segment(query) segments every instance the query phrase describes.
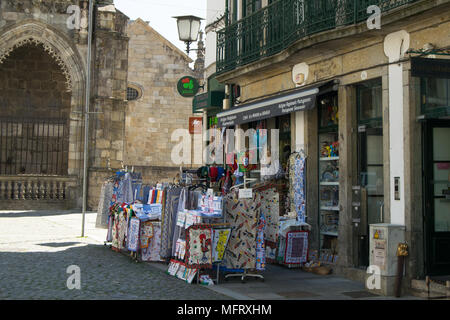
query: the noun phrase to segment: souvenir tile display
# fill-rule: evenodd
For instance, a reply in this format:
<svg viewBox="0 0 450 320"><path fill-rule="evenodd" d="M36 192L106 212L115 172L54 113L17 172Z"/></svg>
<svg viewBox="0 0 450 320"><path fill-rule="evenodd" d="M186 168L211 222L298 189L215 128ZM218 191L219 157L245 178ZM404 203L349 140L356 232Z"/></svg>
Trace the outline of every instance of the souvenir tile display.
<svg viewBox="0 0 450 320"><path fill-rule="evenodd" d="M186 235L186 265L191 268L193 267L202 268L212 268L212 227L208 225L196 225L198 226L193 226L188 229Z"/></svg>

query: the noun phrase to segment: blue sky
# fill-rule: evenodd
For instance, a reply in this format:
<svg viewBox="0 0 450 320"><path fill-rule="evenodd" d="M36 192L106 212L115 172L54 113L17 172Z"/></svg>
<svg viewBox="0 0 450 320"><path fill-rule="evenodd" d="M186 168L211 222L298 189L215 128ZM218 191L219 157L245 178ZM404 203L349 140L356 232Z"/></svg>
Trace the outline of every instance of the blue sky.
<svg viewBox="0 0 450 320"><path fill-rule="evenodd" d="M186 15L194 15L206 19L206 4L207 0L114 0L116 8L123 12L133 20L140 18L145 21L150 21L150 25L157 31L175 45L185 52L186 47L184 42L179 41L176 20L172 18L173 16ZM191 58L195 59L196 55L195 50L190 53ZM204 30L205 25L205 21L202 21L202 30ZM195 44L191 47L196 48Z"/></svg>

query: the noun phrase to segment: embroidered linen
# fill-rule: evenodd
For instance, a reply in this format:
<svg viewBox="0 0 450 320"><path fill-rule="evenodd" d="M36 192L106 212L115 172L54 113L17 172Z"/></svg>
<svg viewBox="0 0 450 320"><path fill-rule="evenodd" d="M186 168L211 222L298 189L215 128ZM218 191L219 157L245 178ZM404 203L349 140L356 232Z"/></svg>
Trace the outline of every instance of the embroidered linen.
<svg viewBox="0 0 450 320"><path fill-rule="evenodd" d="M253 192L253 199L239 199L237 192L233 192L227 195L226 202L226 221L231 223L232 231L228 246L224 257L224 261L227 268L232 269L255 269L256 263L256 242L258 222L261 209L261 196L259 192Z"/></svg>
<svg viewBox="0 0 450 320"><path fill-rule="evenodd" d="M286 234L286 242L284 260L284 264L299 264L304 263L308 261L308 236L309 232L305 231L291 231Z"/></svg>
<svg viewBox="0 0 450 320"><path fill-rule="evenodd" d="M161 261L160 253L161 231L161 223L156 222L152 222L153 228L153 237L150 239L148 248L143 248L141 251L142 260L145 261Z"/></svg>
<svg viewBox="0 0 450 320"><path fill-rule="evenodd" d="M139 246L139 241L140 223L140 219L134 217L130 219L130 224L128 234L128 246L127 246L129 251L135 252L138 250Z"/></svg>
<svg viewBox="0 0 450 320"><path fill-rule="evenodd" d="M102 186L99 202L97 213L96 222L96 228L102 228L109 227L109 209L111 205L111 201L113 194L113 182L107 180Z"/></svg>
<svg viewBox="0 0 450 320"><path fill-rule="evenodd" d="M195 267L200 268L212 268L212 227L205 225L199 226L193 226L188 229L186 235L186 265L191 268Z"/></svg>
<svg viewBox="0 0 450 320"><path fill-rule="evenodd" d="M154 234L153 224L151 222L147 221L142 223L140 235L140 247L143 248L148 248L149 244L151 238L153 238Z"/></svg>

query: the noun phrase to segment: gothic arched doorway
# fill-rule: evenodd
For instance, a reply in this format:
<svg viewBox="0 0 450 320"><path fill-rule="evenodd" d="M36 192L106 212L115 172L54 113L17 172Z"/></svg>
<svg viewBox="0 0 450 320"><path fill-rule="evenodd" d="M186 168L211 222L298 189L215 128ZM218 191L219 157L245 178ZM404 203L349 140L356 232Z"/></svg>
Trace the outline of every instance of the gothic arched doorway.
<svg viewBox="0 0 450 320"><path fill-rule="evenodd" d="M68 174L69 130L69 118L71 110L71 94L68 88L67 73L58 61L50 54L46 50L43 44L31 41L26 44L14 49L0 66L0 174L7 175L29 174L34 175L56 175L63 176Z"/></svg>

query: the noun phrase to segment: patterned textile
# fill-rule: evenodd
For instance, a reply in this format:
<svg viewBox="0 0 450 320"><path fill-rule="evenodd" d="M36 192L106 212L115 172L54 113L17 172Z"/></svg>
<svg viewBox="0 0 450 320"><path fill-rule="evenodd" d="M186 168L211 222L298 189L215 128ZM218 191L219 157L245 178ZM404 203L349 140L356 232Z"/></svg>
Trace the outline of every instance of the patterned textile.
<svg viewBox="0 0 450 320"><path fill-rule="evenodd" d="M212 268L212 230L211 226L205 225L196 225L198 226L193 226L188 229L186 235L186 265L191 268Z"/></svg>
<svg viewBox="0 0 450 320"><path fill-rule="evenodd" d="M259 218L261 209L261 196L259 192L253 192L253 199L238 199L238 192L231 192L226 199L226 221L231 223L232 231L229 243L224 258L225 264L228 269L255 269L256 265L256 242Z"/></svg>
<svg viewBox="0 0 450 320"><path fill-rule="evenodd" d="M147 221L142 223L140 231L140 247L143 248L148 248L149 244L151 238L153 238L154 234L153 224L149 221Z"/></svg>
<svg viewBox="0 0 450 320"><path fill-rule="evenodd" d="M306 222L305 218L306 208L306 192L305 179L306 159L298 153L295 153L290 156L289 161L289 169L290 191L291 212L296 212L297 216L297 220L301 222Z"/></svg>
<svg viewBox="0 0 450 320"><path fill-rule="evenodd" d="M126 235L128 227L127 219L125 214L119 214L118 229L118 249L121 250L125 248Z"/></svg>
<svg viewBox="0 0 450 320"><path fill-rule="evenodd" d="M161 258L167 259L171 257L172 255L173 238L175 225L175 221L177 213L179 203L179 199L182 188L172 188L166 192L166 197L164 209L162 213L162 222L161 243L161 247L160 252Z"/></svg>
<svg viewBox="0 0 450 320"><path fill-rule="evenodd" d="M128 246L127 246L129 251L135 252L138 250L139 246L139 240L140 224L140 220L134 217L130 219L130 223L127 240L128 238Z"/></svg>
<svg viewBox="0 0 450 320"><path fill-rule="evenodd" d="M256 269L260 271L266 270L265 269L265 249L264 238L264 234L266 223L266 221L263 213L261 211L260 220L258 226L257 238L256 243Z"/></svg>
<svg viewBox="0 0 450 320"><path fill-rule="evenodd" d="M112 236L113 222L113 218L114 217L110 216L108 218L108 229L106 241L109 242L113 241L112 240Z"/></svg>
<svg viewBox="0 0 450 320"><path fill-rule="evenodd" d="M143 261L162 261L160 255L161 230L161 223L156 222L152 222L153 226L153 232L154 236L151 239L148 248L145 248L141 249L141 257Z"/></svg>
<svg viewBox="0 0 450 320"><path fill-rule="evenodd" d="M130 203L134 201L133 195L132 182L132 178L130 174L131 173L126 173L124 177L119 183L119 191L117 199L117 202L122 203Z"/></svg>
<svg viewBox="0 0 450 320"><path fill-rule="evenodd" d="M174 221L174 231L172 235L172 244L174 244L181 237L183 237L184 227L180 227L176 225L176 221L178 220L178 214L183 214L183 213L186 208L186 202L188 190L187 191L188 188L184 187L180 193L179 201L178 202L178 206ZM175 250L176 248L172 245L171 256L175 256Z"/></svg>
<svg viewBox="0 0 450 320"><path fill-rule="evenodd" d="M263 214L266 219L266 224L264 234L264 240L276 243L278 239L279 215L279 194L275 188L271 188L261 192L261 214Z"/></svg>
<svg viewBox="0 0 450 320"><path fill-rule="evenodd" d="M213 250L212 256L213 254L213 262L218 262L223 260L223 255L224 257L226 247L227 247L229 239L231 234L231 229L229 228L225 228L227 229L213 229L213 242L212 246Z"/></svg>
<svg viewBox="0 0 450 320"><path fill-rule="evenodd" d="M106 181L102 186L97 212L96 223L96 227L98 228L102 228L109 227L108 222L109 213L109 209L111 205L111 201L113 194L113 182L109 181Z"/></svg>
<svg viewBox="0 0 450 320"><path fill-rule="evenodd" d="M299 264L304 263L308 261L308 239L309 231L291 231L286 234L286 240L284 260L284 264Z"/></svg>

